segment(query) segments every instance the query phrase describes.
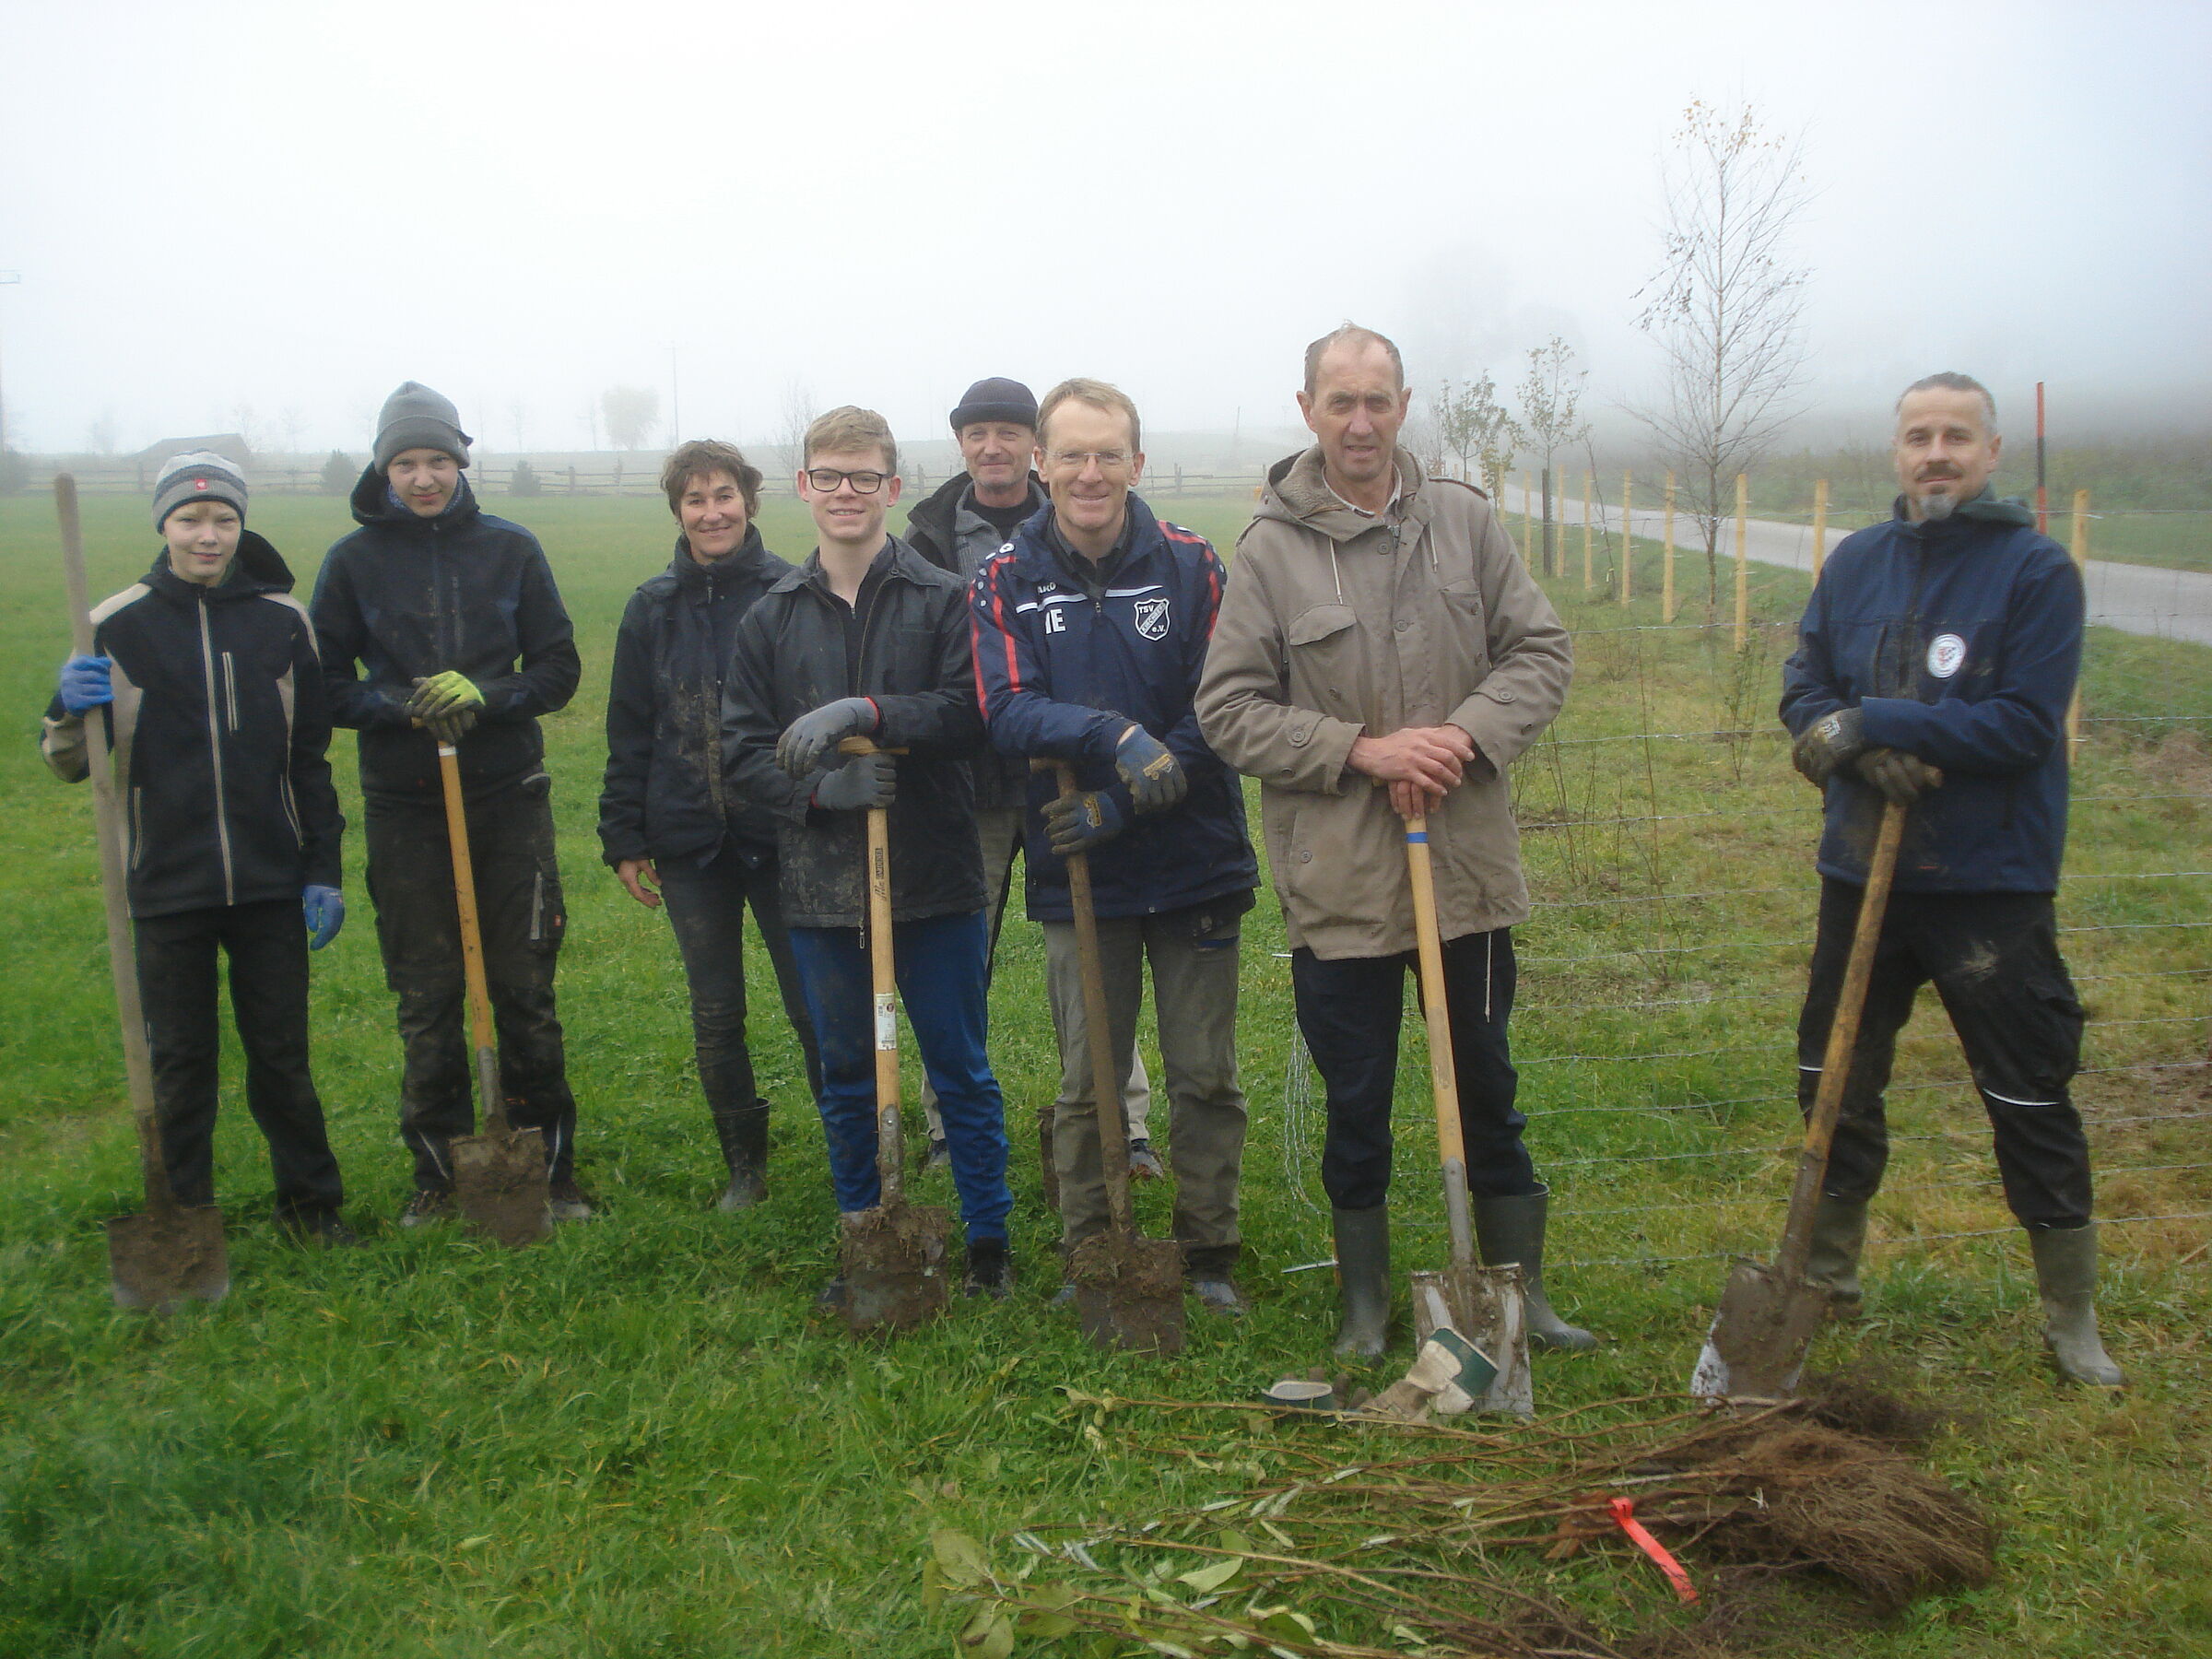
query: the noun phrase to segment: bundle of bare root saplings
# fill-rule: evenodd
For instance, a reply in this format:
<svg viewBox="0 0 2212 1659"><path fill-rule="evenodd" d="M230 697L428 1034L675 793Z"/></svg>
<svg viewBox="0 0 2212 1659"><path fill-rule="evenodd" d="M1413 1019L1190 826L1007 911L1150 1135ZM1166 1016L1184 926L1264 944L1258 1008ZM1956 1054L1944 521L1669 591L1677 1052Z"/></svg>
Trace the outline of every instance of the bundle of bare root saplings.
<svg viewBox="0 0 2212 1659"><path fill-rule="evenodd" d="M1994 1574L1994 1528L1980 1505L1915 1461L1941 1423L1936 1412L1870 1388L1816 1381L1802 1396L1744 1413L1685 1410L1676 1396L1601 1403L1531 1425L1485 1431L1259 1407L1069 1395L1086 1437L1130 1424L1131 1450L1224 1477L1220 1497L1142 1522L1035 1526L995 1556L962 1534L938 1533L925 1571L925 1597L956 1605L974 1650L1119 1653L1136 1641L1162 1653L1500 1659L1721 1659L1791 1646L1809 1612L1828 1622L1873 1622L1927 1594L1983 1583Z"/></svg>

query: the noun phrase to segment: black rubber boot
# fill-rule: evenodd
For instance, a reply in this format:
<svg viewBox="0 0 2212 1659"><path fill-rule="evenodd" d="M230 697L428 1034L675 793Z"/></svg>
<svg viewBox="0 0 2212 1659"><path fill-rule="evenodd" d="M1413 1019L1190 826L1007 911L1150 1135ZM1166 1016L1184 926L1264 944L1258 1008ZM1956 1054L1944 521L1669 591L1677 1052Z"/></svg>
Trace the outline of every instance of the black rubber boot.
<svg viewBox="0 0 2212 1659"><path fill-rule="evenodd" d="M1013 1260L1007 1240L1001 1239L974 1239L967 1241L963 1291L968 1298L985 1297L994 1300L1003 1300L1009 1295L1015 1281Z"/></svg>
<svg viewBox="0 0 2212 1659"><path fill-rule="evenodd" d="M1830 1297L1830 1319L1841 1321L1857 1320L1863 1311L1863 1293L1858 1273L1867 1225L1868 1205L1822 1194L1817 1201L1806 1276L1807 1284L1825 1289Z"/></svg>
<svg viewBox="0 0 2212 1659"><path fill-rule="evenodd" d="M1532 1194L1482 1198L1473 1201L1479 1253L1485 1265L1518 1265L1521 1270L1528 1334L1533 1347L1558 1350L1584 1351L1594 1347L1597 1340L1590 1332L1565 1323L1550 1306L1544 1287L1542 1264L1547 1216L1548 1188Z"/></svg>
<svg viewBox="0 0 2212 1659"><path fill-rule="evenodd" d="M765 1167L767 1162L769 1110L765 1102L729 1114L717 1113L713 1121L720 1147L729 1172L729 1183L715 1204L722 1213L735 1213L756 1206L766 1198Z"/></svg>
<svg viewBox="0 0 2212 1659"><path fill-rule="evenodd" d="M1335 1209L1332 1214L1343 1318L1332 1350L1338 1359L1370 1360L1381 1358L1387 1347L1391 1304L1389 1223L1386 1206L1362 1210Z"/></svg>
<svg viewBox="0 0 2212 1659"><path fill-rule="evenodd" d="M2029 1235L2045 1322L2044 1340L2062 1382L2111 1389L2124 1386L2124 1374L2106 1354L2100 1336L2094 1307L2097 1265L2096 1230L2093 1223L2073 1230L2029 1229Z"/></svg>

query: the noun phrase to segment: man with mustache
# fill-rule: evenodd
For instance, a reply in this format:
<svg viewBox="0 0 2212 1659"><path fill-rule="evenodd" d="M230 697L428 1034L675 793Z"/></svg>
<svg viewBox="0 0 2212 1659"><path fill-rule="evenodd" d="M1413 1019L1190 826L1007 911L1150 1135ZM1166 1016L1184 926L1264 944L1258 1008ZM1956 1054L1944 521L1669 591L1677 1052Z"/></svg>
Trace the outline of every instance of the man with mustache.
<svg viewBox="0 0 2212 1659"><path fill-rule="evenodd" d="M2085 606L2081 578L2063 547L2035 531L2030 510L1990 490L2001 447L1991 394L1975 379L1948 371L1916 381L1899 399L1892 453L1901 492L1891 520L1847 536L1828 561L1803 618L1800 648L1785 667L1781 716L1795 738L1794 765L1825 793L1825 827L1817 863L1824 882L1809 985L1799 1025L1799 1096L1809 1112L1845 970L1876 829L1885 800L1912 806L1817 1218L1808 1277L1828 1289L1837 1316L1855 1315L1867 1211L1888 1158L1883 1100L1896 1042L1921 984L1932 981L1959 1036L1990 1122L2006 1202L2030 1236L2053 1362L2064 1382L2114 1388L2124 1380L2101 1346L2094 1311L2096 1248L2088 1147L2069 1091L2085 1018L2056 946L2053 900L2064 847L2068 783L2065 718L2078 674Z"/></svg>

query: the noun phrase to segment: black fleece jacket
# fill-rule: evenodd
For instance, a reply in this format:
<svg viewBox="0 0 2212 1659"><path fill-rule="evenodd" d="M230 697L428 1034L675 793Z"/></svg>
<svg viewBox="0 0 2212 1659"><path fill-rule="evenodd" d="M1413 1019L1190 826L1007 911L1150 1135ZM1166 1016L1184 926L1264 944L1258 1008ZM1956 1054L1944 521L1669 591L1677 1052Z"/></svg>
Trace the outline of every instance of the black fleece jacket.
<svg viewBox="0 0 2212 1659"><path fill-rule="evenodd" d="M480 511L465 474L444 512L421 519L392 497L382 472L371 466L354 488L351 509L360 527L334 545L324 563L311 604L334 724L359 730L360 779L365 794L401 799L437 800L441 790L434 739L413 725L404 707L417 679L455 669L477 686L486 699L477 724L458 747L462 778L471 794L510 787L541 768L544 746L536 717L563 708L575 691L582 672L571 625L542 548L529 530Z"/></svg>

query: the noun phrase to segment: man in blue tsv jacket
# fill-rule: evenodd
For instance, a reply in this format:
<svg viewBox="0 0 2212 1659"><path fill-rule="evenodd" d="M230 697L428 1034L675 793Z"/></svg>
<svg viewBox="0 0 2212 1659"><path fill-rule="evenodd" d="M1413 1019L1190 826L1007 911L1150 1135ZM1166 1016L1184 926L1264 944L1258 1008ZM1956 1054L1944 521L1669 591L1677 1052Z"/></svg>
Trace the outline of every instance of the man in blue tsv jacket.
<svg viewBox="0 0 2212 1659"><path fill-rule="evenodd" d="M1149 962L1171 1114L1171 1159L1176 1180L1174 1230L1194 1291L1206 1307L1232 1316L1242 1310L1231 1276L1241 1247L1237 1198L1247 1112L1233 1054L1240 929L1258 879L1239 782L1201 736L1192 703L1225 583L1222 565L1203 536L1158 520L1134 490L1143 465L1138 412L1124 393L1097 381L1071 379L1049 393L1040 410L1039 443L1049 508L1018 526L1008 547L983 564L971 591L978 686L994 745L1005 754L1072 762L1078 793L1064 801L1051 771L1032 775L1025 829L1028 913L1045 930L1049 990L1064 1068L1053 1129L1065 1250L1108 1225L1065 854L1088 853L1109 1007L1113 1075L1127 1090L1145 966Z"/></svg>
<svg viewBox="0 0 2212 1659"><path fill-rule="evenodd" d="M1912 806L1819 1207L1808 1277L1827 1288L1839 1312L1855 1312L1867 1208L1888 1157L1883 1102L1898 1033L1922 984L1932 980L1958 1034L1991 1123L2006 1200L2030 1236L2053 1363L2063 1380L2107 1387L2124 1381L2100 1344L2094 1312L2096 1250L2088 1146L2067 1087L2077 1068L2084 1014L2056 946L2053 901L2065 841L2068 774L2066 716L2078 673L2085 608L2082 581L2065 550L2035 530L2028 509L1990 493L2001 445L1990 393L1965 374L1939 373L1914 382L1899 400L1893 453L1901 490L1892 520L1849 535L1828 561L1804 617L1800 649L1786 665L1781 709L1800 772L1825 790L1825 825L1817 863L1824 883L1808 992L1799 1023L1800 1102L1811 1109L1884 799Z"/></svg>

